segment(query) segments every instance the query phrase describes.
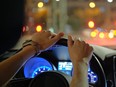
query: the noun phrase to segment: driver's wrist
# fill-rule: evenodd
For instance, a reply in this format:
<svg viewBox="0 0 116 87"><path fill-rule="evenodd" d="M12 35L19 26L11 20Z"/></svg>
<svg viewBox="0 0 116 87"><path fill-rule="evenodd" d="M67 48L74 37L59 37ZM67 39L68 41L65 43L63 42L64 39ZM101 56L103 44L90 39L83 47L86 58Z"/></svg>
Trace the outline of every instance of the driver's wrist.
<svg viewBox="0 0 116 87"><path fill-rule="evenodd" d="M74 73L73 71L74 75L76 75L80 74L81 75L82 74L83 76L83 73L87 73L88 69L89 66L84 62L82 61L83 62L79 62L76 64L74 65L73 63L73 69Z"/></svg>
<svg viewBox="0 0 116 87"><path fill-rule="evenodd" d="M38 43L31 40L27 40L22 44L22 48L24 48L28 46L30 46L34 49L35 53L35 55L33 56L35 56L40 53L41 53L40 50L40 45Z"/></svg>

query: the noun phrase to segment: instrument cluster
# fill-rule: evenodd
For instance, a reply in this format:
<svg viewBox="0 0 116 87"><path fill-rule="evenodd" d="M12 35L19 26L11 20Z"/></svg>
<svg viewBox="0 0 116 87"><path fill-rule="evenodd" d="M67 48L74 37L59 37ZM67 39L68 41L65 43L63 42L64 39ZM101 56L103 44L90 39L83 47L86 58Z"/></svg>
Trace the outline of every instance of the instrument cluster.
<svg viewBox="0 0 116 87"><path fill-rule="evenodd" d="M34 78L39 74L43 72L50 71L59 71L71 76L73 75L73 66L71 61L58 61L58 63L56 64L58 64L56 68L55 65L54 65L50 62L44 58L40 57L35 57L33 58L32 58L29 60L27 62L24 66L24 77L27 78ZM89 83L94 84L95 85L98 81L99 75L98 77L97 73L92 70L90 66L89 65L88 74L88 79Z"/></svg>

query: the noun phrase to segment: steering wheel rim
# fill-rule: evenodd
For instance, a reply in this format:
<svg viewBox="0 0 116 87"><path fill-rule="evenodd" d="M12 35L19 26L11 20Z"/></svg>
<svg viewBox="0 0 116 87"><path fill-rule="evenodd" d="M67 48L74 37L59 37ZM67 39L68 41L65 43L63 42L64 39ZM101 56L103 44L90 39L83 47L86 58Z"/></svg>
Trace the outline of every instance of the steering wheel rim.
<svg viewBox="0 0 116 87"><path fill-rule="evenodd" d="M105 73L103 68L102 65L99 60L96 56L94 52L92 55L92 57L93 57L90 62L92 67L94 65L93 61L96 61L97 65L98 67L99 65L99 69L101 70L99 70L101 73L100 77L102 77L102 79L101 84L102 82L101 86L100 85L99 83L96 87L103 87L107 87L107 83ZM67 46L67 39L63 38L59 40L56 44L56 45L60 45ZM97 66L96 68L98 68ZM90 83L89 82L89 84L90 84Z"/></svg>
<svg viewBox="0 0 116 87"><path fill-rule="evenodd" d="M61 72L55 71L46 71L48 72L44 72L40 74L39 74L30 82L29 87L39 87L37 86L44 87L69 87L69 83L68 80L72 81L71 80L71 77Z"/></svg>
<svg viewBox="0 0 116 87"><path fill-rule="evenodd" d="M106 82L107 84L105 74L103 68L98 59L93 52L92 58L93 57L91 61L90 62L92 66L95 65L91 62L94 61L95 61L97 65L98 68L99 66L100 71L99 69L100 75L99 79L101 76L102 78L101 82L97 83L98 84L93 86L96 87L107 87L107 86ZM57 42L56 43L55 45L60 45L67 46L67 39L63 38L61 39ZM31 81L30 86L28 87L35 87L31 85L32 84L33 84L34 80L32 80L32 82ZM36 79L40 76L38 75L39 76L33 79ZM89 84L90 84L90 83L89 82ZM100 83L101 83L101 84L100 85Z"/></svg>

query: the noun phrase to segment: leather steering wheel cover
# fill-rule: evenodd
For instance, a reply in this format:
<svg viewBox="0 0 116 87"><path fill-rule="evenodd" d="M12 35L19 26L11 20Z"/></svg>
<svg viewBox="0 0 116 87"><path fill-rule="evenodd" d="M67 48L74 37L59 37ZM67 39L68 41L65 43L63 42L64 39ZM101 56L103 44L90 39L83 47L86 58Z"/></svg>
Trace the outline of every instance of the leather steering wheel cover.
<svg viewBox="0 0 116 87"><path fill-rule="evenodd" d="M29 87L69 87L69 84L66 78L64 77L66 76L64 76L60 73L52 71L47 71L49 72L44 72L40 74L39 74L30 82Z"/></svg>

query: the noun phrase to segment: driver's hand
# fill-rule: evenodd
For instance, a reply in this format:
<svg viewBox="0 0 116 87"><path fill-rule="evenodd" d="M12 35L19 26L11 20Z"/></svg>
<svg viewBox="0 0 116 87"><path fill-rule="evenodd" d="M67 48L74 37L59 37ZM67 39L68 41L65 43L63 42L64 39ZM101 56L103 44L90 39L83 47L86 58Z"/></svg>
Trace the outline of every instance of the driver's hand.
<svg viewBox="0 0 116 87"><path fill-rule="evenodd" d="M60 32L59 34L55 34L49 31L45 31L44 29L44 31L36 33L32 36L32 41L33 41L37 43L38 43L38 44L40 48L39 50L41 51L45 50L57 42L64 34L65 33Z"/></svg>
<svg viewBox="0 0 116 87"><path fill-rule="evenodd" d="M73 40L71 36L69 34L68 39L68 48L70 57L73 64L75 66L80 62L85 62L83 61L84 57L87 63L88 62L90 61L93 50L93 48L88 44L83 41L82 41L75 39Z"/></svg>

